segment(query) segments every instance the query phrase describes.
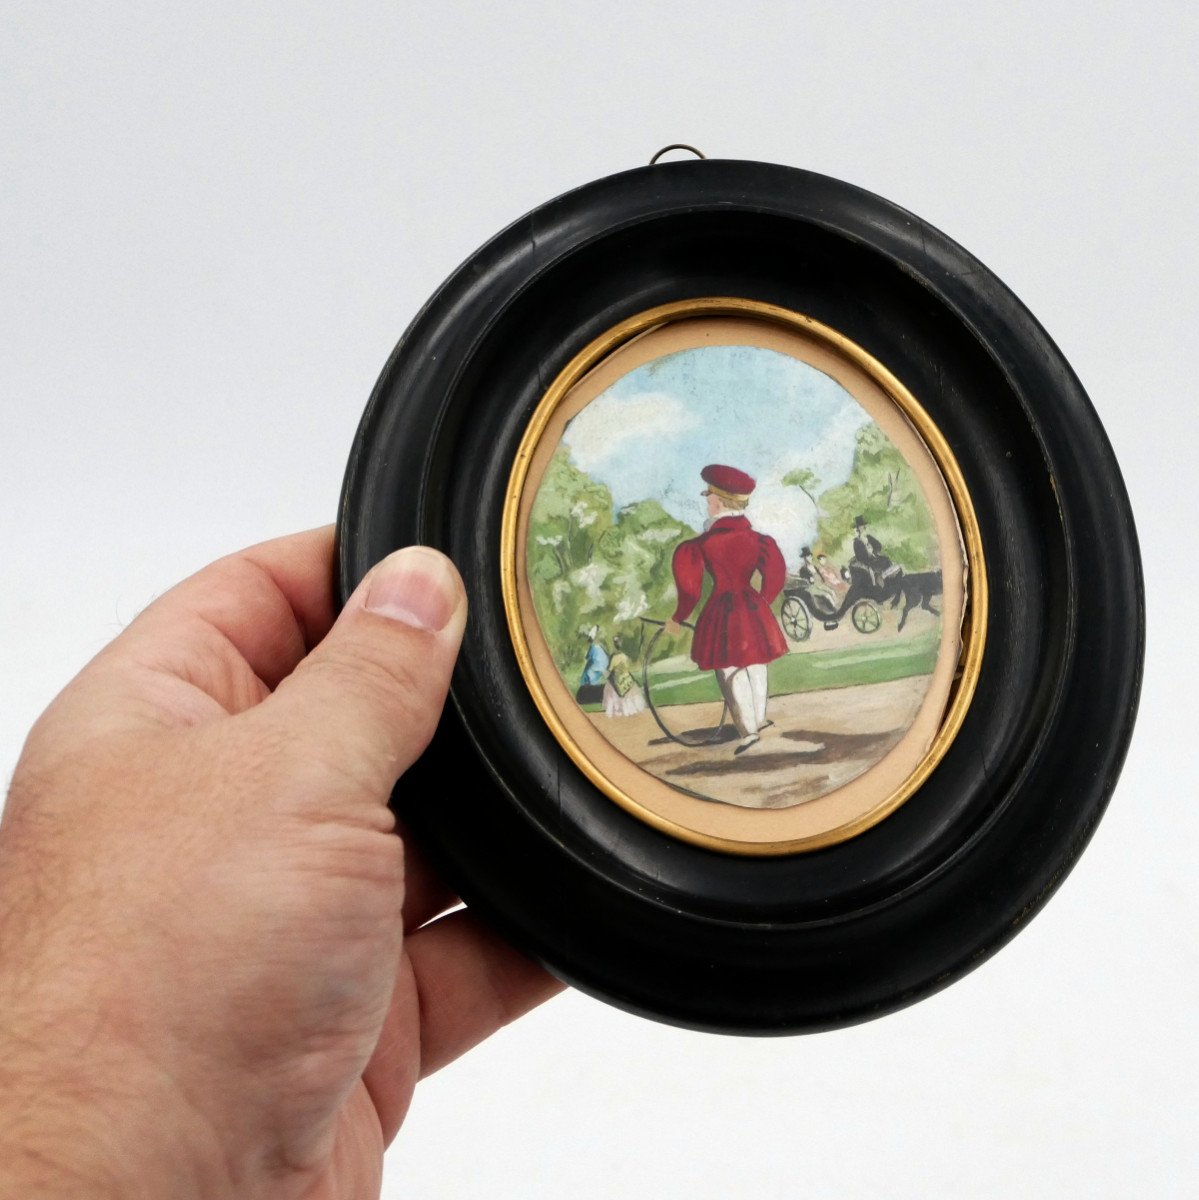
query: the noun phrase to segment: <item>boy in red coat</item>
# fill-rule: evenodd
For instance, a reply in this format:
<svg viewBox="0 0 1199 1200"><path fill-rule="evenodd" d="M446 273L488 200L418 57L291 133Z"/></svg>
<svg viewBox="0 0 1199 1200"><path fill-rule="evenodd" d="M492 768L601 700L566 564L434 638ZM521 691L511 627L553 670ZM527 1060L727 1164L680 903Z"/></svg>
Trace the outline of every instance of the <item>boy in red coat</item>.
<svg viewBox="0 0 1199 1200"><path fill-rule="evenodd" d="M741 740L734 753L740 754L759 740L759 730L766 726L767 664L787 652L786 640L770 607L785 583L785 564L775 539L755 531L743 512L757 483L748 474L727 465L711 464L701 471L710 521L702 535L679 544L674 553L672 567L679 602L666 630L674 635L699 601L705 571L713 577L713 589L696 623L690 656L700 669L713 669ZM760 591L751 583L756 572L761 578Z"/></svg>

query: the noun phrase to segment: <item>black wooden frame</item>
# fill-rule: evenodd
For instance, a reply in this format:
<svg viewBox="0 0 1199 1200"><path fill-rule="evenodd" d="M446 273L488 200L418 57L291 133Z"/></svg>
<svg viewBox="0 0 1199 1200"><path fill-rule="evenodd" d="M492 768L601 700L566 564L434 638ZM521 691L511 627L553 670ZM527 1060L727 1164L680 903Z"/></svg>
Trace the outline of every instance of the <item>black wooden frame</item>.
<svg viewBox="0 0 1199 1200"><path fill-rule="evenodd" d="M446 715L429 751L396 788L395 806L465 900L506 936L569 982L631 1011L701 1029L775 1034L835 1027L889 1011L930 993L975 966L1034 914L1077 859L1109 799L1132 732L1143 654L1143 592L1133 519L1112 451L1080 383L1041 326L995 276L954 242L910 213L848 184L780 165L709 160L658 164L602 179L537 208L480 249L436 293L401 339L376 386L352 447L338 524L338 587L343 601L372 564L394 548L419 541L446 550L466 578L472 612ZM623 319L660 304L702 296L737 296L780 305L822 321L865 348L913 392L946 437L963 472L980 526L991 594L986 649L976 694L957 739L921 790L877 826L835 847L775 858L742 858L687 845L654 830L607 799L575 767L540 718L515 662L500 593L500 516L515 449L544 390L574 354Z"/></svg>

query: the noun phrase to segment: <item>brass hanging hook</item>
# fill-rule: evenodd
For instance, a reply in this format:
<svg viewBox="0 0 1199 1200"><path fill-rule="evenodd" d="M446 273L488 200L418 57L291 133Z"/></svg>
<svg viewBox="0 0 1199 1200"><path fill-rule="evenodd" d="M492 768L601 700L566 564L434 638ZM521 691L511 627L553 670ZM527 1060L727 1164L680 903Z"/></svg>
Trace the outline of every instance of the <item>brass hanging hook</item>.
<svg viewBox="0 0 1199 1200"><path fill-rule="evenodd" d="M655 165L663 155L673 150L685 150L691 152L699 159L703 160L707 157L704 153L692 145L681 143L674 143L664 147L655 153L651 159L649 165Z"/></svg>

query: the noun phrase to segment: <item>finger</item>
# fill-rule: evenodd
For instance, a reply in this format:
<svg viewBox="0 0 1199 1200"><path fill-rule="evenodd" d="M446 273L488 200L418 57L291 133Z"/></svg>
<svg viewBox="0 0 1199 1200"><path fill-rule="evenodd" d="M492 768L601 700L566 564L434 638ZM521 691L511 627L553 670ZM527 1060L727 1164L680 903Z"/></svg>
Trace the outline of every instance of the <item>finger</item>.
<svg viewBox="0 0 1199 1200"><path fill-rule="evenodd" d="M377 1112L386 1144L391 1142L403 1121L415 1084L506 1024L563 989L564 985L486 930L465 910L448 915L408 938L391 1002L375 1052L362 1077Z"/></svg>
<svg viewBox="0 0 1199 1200"><path fill-rule="evenodd" d="M273 740L340 769L372 796L384 802L399 775L420 755L431 737L441 712L466 619L466 598L461 579L449 560L437 551L419 546L398 550L373 568L355 591L326 637L248 718L271 725Z"/></svg>
<svg viewBox="0 0 1199 1200"><path fill-rule="evenodd" d="M404 842L405 884L402 919L404 929L412 933L427 922L458 903L457 893L442 878L419 847L414 843L401 823L397 821L397 831Z"/></svg>
<svg viewBox="0 0 1199 1200"><path fill-rule="evenodd" d="M441 1068L499 1029L560 991L565 986L542 968L507 944L464 909L439 919L406 940L406 954L412 965L421 1011L420 1074L422 1078Z"/></svg>
<svg viewBox="0 0 1199 1200"><path fill-rule="evenodd" d="M267 542L217 561L157 598L64 689L39 720L30 737L53 745L55 737L46 733L64 725L99 733L131 728L191 725L256 706L327 630L333 618L331 526Z"/></svg>
<svg viewBox="0 0 1199 1200"><path fill-rule="evenodd" d="M178 655L188 649L188 638L196 640L198 651L211 651L211 634L224 641L269 689L273 689L326 633L333 622L335 601L333 583L333 530L331 526L265 542L220 559L177 585L146 608L109 648L109 655L136 655L144 661L146 651Z"/></svg>

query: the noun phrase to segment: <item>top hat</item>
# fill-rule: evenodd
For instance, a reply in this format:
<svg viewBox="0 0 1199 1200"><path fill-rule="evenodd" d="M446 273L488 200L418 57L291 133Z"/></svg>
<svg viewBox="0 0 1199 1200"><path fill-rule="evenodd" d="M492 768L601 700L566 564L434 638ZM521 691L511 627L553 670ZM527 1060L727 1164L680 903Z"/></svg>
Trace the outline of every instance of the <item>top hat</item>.
<svg viewBox="0 0 1199 1200"><path fill-rule="evenodd" d="M855 517L854 524L856 530L867 525L867 522L863 515L859 515Z"/></svg>

